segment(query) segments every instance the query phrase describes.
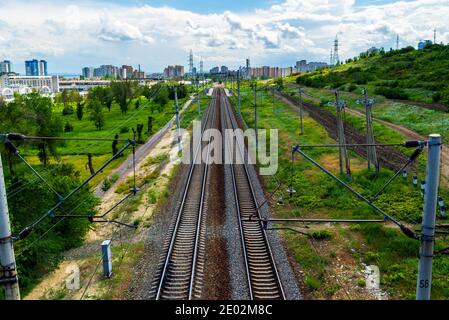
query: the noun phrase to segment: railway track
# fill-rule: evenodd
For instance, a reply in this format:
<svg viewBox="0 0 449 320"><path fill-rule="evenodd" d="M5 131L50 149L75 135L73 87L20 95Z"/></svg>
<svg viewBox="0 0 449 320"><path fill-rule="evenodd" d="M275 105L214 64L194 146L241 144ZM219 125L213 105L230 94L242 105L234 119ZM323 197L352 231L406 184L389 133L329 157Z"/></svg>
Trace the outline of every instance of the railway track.
<svg viewBox="0 0 449 320"><path fill-rule="evenodd" d="M176 217L176 221L169 233L166 244L166 254L161 262L160 272L155 277L156 281L153 286L152 291L156 300L169 299L173 300L180 299L189 299L200 298L201 294L202 282L204 278L205 240L205 220L204 211L206 184L208 175L209 165L201 160L203 146L211 147L205 142L201 142L194 146L193 160L190 166L187 182L185 186L181 203ZM216 91L203 120L202 134L208 129L216 126L217 118L217 102ZM210 134L207 141L211 138Z"/></svg>
<svg viewBox="0 0 449 320"><path fill-rule="evenodd" d="M234 194L236 201L236 208L239 224L243 252L245 263L250 299L285 299L285 295L272 252L268 240L266 232L260 220L261 217L247 165L244 160L242 164L230 164L233 183ZM238 127L236 119L229 101L224 92L224 90L220 89L220 104L222 127L224 129L237 129ZM236 138L236 152L240 152L241 159L245 159L245 145L240 145L240 141ZM225 141L231 149L230 141Z"/></svg>

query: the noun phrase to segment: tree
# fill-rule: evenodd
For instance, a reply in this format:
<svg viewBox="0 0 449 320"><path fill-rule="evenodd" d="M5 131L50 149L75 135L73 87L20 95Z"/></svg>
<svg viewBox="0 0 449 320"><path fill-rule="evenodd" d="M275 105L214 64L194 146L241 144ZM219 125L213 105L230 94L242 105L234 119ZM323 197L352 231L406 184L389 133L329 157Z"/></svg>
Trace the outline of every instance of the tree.
<svg viewBox="0 0 449 320"><path fill-rule="evenodd" d="M104 103L109 112L110 110L111 112L111 108L113 101L113 97L112 92L110 87L106 87L108 88L104 88L104 93L103 97L104 99Z"/></svg>
<svg viewBox="0 0 449 320"><path fill-rule="evenodd" d="M112 95L114 98L118 103L123 114L126 114L128 110L128 98L132 98L132 85L130 81L115 81L111 83L111 89Z"/></svg>
<svg viewBox="0 0 449 320"><path fill-rule="evenodd" d="M161 110L169 101L169 92L167 86L163 86L165 87L162 87L157 95L154 99L154 102L157 103L160 108L158 109Z"/></svg>
<svg viewBox="0 0 449 320"><path fill-rule="evenodd" d="M31 110L32 113L29 119L32 124L34 135L39 136L59 136L63 131L63 123L60 117L53 112L54 107L51 98L44 97L37 93L30 93L25 100L25 110ZM37 141L39 151L38 155L40 160L44 165L48 165L48 155L50 154L56 157L57 155L57 146L60 142L49 140Z"/></svg>
<svg viewBox="0 0 449 320"><path fill-rule="evenodd" d="M283 79L281 78L277 78L275 81L276 90L278 91L282 91L284 88Z"/></svg>
<svg viewBox="0 0 449 320"><path fill-rule="evenodd" d="M143 143L142 136L142 134L144 126L143 124L137 124L137 143Z"/></svg>
<svg viewBox="0 0 449 320"><path fill-rule="evenodd" d="M90 120L93 121L95 126L96 126L97 130L102 130L102 129L104 125L104 119L103 110L102 112L103 107L100 101L96 99L89 102L90 116Z"/></svg>
<svg viewBox="0 0 449 320"><path fill-rule="evenodd" d="M135 103L135 108L136 110L140 108L140 99L138 98Z"/></svg>
<svg viewBox="0 0 449 320"><path fill-rule="evenodd" d="M112 150L113 156L117 154L118 152L118 147L117 149L118 144L118 140L119 138L118 134L116 134L112 143Z"/></svg>
<svg viewBox="0 0 449 320"><path fill-rule="evenodd" d="M81 101L78 101L77 104L76 113L78 120L82 120L83 116L83 111L84 107Z"/></svg>
<svg viewBox="0 0 449 320"><path fill-rule="evenodd" d="M151 134L152 134L153 128L153 118L154 117L150 116L148 118L148 133Z"/></svg>

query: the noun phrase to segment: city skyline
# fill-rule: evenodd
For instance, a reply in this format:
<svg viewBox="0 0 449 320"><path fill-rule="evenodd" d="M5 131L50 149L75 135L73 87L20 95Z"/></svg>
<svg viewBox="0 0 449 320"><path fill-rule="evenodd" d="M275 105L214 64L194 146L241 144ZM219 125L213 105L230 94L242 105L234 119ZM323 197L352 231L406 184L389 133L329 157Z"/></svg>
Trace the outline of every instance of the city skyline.
<svg viewBox="0 0 449 320"><path fill-rule="evenodd" d="M204 61L204 69L208 70L217 65L226 65L231 69L237 69L249 56L254 65L294 66L296 60L320 61L329 62L329 53L336 33L340 41L340 59L345 60L373 46L389 48L396 48L396 35L399 34L400 46L414 45L419 41L433 38L433 29L437 28L437 42L447 43L449 39L449 30L445 23L445 16L449 15L449 0L401 1L366 1L338 0L331 3L323 0L299 1L257 1L249 3L232 1L216 6L201 6L200 1L113 1L109 3L98 1L38 1L29 4L19 0L5 5L0 15L0 60L12 60L16 72L25 74L23 61L36 57L47 61L51 67L48 73L80 73L82 67L94 65L140 65L147 73L160 72L168 65L188 65L188 53L191 48L194 53L195 67L199 67L200 56Z"/></svg>

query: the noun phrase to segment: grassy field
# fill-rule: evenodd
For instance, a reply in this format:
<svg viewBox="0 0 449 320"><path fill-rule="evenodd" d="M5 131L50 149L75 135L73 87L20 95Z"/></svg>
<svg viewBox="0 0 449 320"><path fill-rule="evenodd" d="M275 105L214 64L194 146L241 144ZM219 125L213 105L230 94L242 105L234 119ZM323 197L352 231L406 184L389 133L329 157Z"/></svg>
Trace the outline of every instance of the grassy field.
<svg viewBox="0 0 449 320"><path fill-rule="evenodd" d="M354 224L343 225L310 226L310 229L300 229L311 235L317 231L318 236L314 240L289 232L284 233L289 248L304 272L305 285L310 289L314 298L332 298L339 290L332 281L333 261L349 255L352 260L379 265L382 287L394 298L413 298L416 283L418 247L420 242L406 237L397 229L388 224ZM319 144L333 142L323 127L307 116L304 119L305 134L300 136L298 114L277 98L273 100L271 94L261 91L258 98L258 128L279 128L279 168L277 176L284 185L281 189L286 189L291 183L297 192L291 197L284 192L277 192L271 202L276 203L279 198L283 198L283 204L272 205L276 216L287 218L298 217L319 218L382 218L366 205L358 200L298 155L292 168L290 160L292 145L297 143L308 144ZM420 222L423 202L420 193L413 188L410 179L405 180L401 178L395 181L391 187L376 200L376 204L394 217L412 225ZM353 176L350 183L352 187L369 197L391 176L392 172L384 169L377 175L366 170L366 161L351 153ZM434 273L433 298L440 299L449 298L449 282L444 275L447 271L448 257L438 256L435 263ZM332 148L309 149L306 153L336 174L338 171L338 162L337 151ZM254 125L253 95L247 85L242 85L242 115L249 127ZM381 142L402 141L402 137L385 127L381 128L375 127L376 132L383 131L378 137ZM264 177L265 183L269 192L274 191L277 185L273 177ZM357 117L348 119L357 127L362 125ZM437 246L442 248L448 241L438 239ZM323 237L321 229L326 231L330 234ZM315 250L317 242L322 250ZM236 97L231 98L236 106ZM447 190L442 190L447 198Z"/></svg>
<svg viewBox="0 0 449 320"><path fill-rule="evenodd" d="M153 134L163 127L173 116L175 112L174 101L170 100L168 104L162 108L152 101L148 101L145 97L140 97L141 102L139 110L134 108L136 98L129 102L129 109L126 115L122 113L119 106L114 102L109 112L105 107L104 110L105 124L103 130L97 130L94 124L89 118L89 114L88 110L84 110L84 115L82 120L78 120L76 114L61 116L64 123L69 122L74 128L72 132L64 132L62 136L70 138L114 138L115 134L118 134L120 139L133 139L133 135L132 128L136 129L137 124L143 124L144 128L141 140L146 141ZM51 158L50 164L72 163L80 173L80 177L84 179L91 175L87 165L88 161L87 153L91 153L94 169L99 167L112 156L112 141L66 141L58 146L57 150L58 154L57 158ZM51 166L47 168L42 165L38 158L36 149L22 146L20 151L30 163L45 177L51 174L55 167ZM115 160L97 176L93 179L91 185L95 185L103 180L116 168L122 163L131 152L131 148L128 148L123 154L123 156ZM196 110L192 104L191 108L181 117L191 119L191 115ZM153 117L152 132L148 132L148 128L147 124L149 115ZM61 113L63 108L61 104L55 104L55 112ZM179 100L179 104L180 108L190 99L187 97ZM120 142L118 148L124 146L125 142ZM21 164L19 170L27 170Z"/></svg>
<svg viewBox="0 0 449 320"><path fill-rule="evenodd" d="M449 142L449 113L443 112L409 104L405 102L399 102L390 100L378 95L370 94L370 97L374 97L376 101L372 109L373 117L399 125L423 135L428 135L432 133L441 133L445 142ZM320 88L311 88L307 87L302 89L310 98L305 98L305 100L309 99L319 103L322 99L328 101L334 101L334 94L333 90ZM349 108L364 112L364 107L355 101L361 97L362 86L358 86L358 89L353 92L340 91L341 97L347 104ZM297 95L297 90L292 88L287 88L283 91Z"/></svg>

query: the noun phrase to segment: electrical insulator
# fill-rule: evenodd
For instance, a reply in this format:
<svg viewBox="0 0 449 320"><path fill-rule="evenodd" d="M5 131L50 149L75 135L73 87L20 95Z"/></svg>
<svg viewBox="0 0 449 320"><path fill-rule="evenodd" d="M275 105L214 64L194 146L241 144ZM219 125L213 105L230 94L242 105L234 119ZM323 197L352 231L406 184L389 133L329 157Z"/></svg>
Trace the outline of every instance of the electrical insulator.
<svg viewBox="0 0 449 320"><path fill-rule="evenodd" d="M416 188L418 184L418 177L417 176L413 176L413 181L412 179L413 185L415 188Z"/></svg>
<svg viewBox="0 0 449 320"><path fill-rule="evenodd" d="M421 184L421 189L420 187L421 191L421 194L424 198L425 193L426 183L426 181L422 181Z"/></svg>
<svg viewBox="0 0 449 320"><path fill-rule="evenodd" d="M438 198L438 203L440 215L442 217L446 217L445 206L443 198L440 195Z"/></svg>
<svg viewBox="0 0 449 320"><path fill-rule="evenodd" d="M402 175L404 179L406 179L408 175L407 171L405 170L403 170Z"/></svg>

